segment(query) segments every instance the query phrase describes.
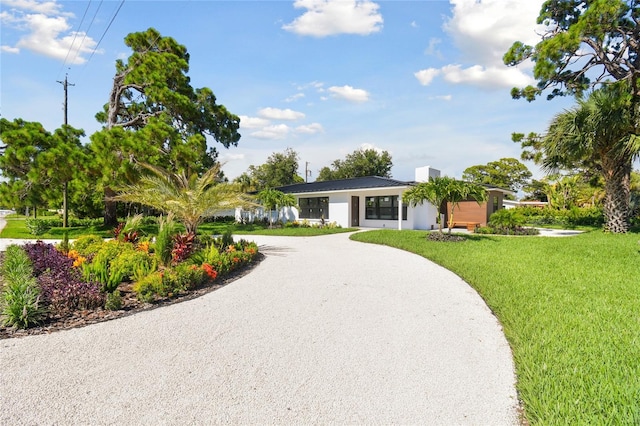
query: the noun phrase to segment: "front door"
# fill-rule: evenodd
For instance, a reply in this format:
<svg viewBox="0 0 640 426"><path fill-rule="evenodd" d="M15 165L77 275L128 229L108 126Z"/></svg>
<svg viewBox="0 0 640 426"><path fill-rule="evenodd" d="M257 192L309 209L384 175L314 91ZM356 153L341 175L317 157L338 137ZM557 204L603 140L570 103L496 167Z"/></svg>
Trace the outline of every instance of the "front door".
<svg viewBox="0 0 640 426"><path fill-rule="evenodd" d="M352 196L351 199L351 226L354 227L359 227L359 197L357 196Z"/></svg>

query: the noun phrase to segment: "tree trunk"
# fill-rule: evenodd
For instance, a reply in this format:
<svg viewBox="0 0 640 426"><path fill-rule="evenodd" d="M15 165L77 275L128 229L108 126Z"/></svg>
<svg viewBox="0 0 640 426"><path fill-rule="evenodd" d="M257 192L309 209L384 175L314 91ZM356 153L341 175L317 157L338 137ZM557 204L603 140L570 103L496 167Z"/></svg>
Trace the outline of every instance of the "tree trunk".
<svg viewBox="0 0 640 426"><path fill-rule="evenodd" d="M629 229L629 211L630 189L630 175L632 166L630 161L615 161L611 159L603 159L603 167L605 182L604 215L605 219L605 230L614 233L626 233Z"/></svg>
<svg viewBox="0 0 640 426"><path fill-rule="evenodd" d="M68 184L66 181L63 185L63 228L67 228L68 226Z"/></svg>
<svg viewBox="0 0 640 426"><path fill-rule="evenodd" d="M111 198L117 194L109 187L105 187L104 192L105 200L105 205L104 218L103 223L105 227L114 227L118 225L117 214L117 202L111 200Z"/></svg>

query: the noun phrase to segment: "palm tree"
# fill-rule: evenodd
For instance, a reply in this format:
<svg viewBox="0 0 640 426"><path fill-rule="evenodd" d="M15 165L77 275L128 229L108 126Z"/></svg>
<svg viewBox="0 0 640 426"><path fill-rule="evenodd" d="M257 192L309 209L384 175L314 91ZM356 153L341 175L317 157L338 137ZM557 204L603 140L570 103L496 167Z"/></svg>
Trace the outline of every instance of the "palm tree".
<svg viewBox="0 0 640 426"><path fill-rule="evenodd" d="M247 208L255 205L250 197L241 191L238 184L219 182L220 164L215 165L200 176L193 174L188 176L183 172L179 174L170 172L160 167L140 163L142 167L150 172L143 175L137 183L119 188L119 194L111 198L115 201L136 202L164 212L171 213L185 226L187 232L195 234L199 225L208 217L212 217L222 211L239 207Z"/></svg>
<svg viewBox="0 0 640 426"><path fill-rule="evenodd" d="M447 201L451 203L451 209L448 224L449 234L454 224L454 211L461 201L473 200L480 204L487 201L487 196L486 189L481 185L465 181L453 180L447 187Z"/></svg>
<svg viewBox="0 0 640 426"><path fill-rule="evenodd" d="M630 177L632 169L632 164L640 152L640 139L634 133L634 124L631 117L631 97L625 85L617 83L592 92L588 98L579 100L578 105L555 116L550 125L547 133L541 142L541 150L544 154L541 162L544 169L553 172L561 168L573 169L580 168L595 171L603 176L605 184L604 211L605 221L605 228L614 233L626 233L629 228Z"/></svg>
<svg viewBox="0 0 640 426"><path fill-rule="evenodd" d="M270 211L270 220L269 227L272 228L273 219L271 212L274 210L279 210L284 207L296 207L296 201L294 196L290 194L286 194L281 191L274 189L264 189L257 194L257 198L262 204L264 209ZM278 213L278 219L280 219L280 213Z"/></svg>
<svg viewBox="0 0 640 426"><path fill-rule="evenodd" d="M408 203L413 207L423 203L428 202L435 206L439 212L438 218L439 232L442 233L443 227L443 221L440 214L440 210L444 203L449 202L453 205L448 222L449 234L453 225L453 210L461 202L471 198L480 203L486 201L486 190L480 185L468 182L460 181L446 176L444 177L430 177L428 182L420 183L407 191L402 195L403 201Z"/></svg>

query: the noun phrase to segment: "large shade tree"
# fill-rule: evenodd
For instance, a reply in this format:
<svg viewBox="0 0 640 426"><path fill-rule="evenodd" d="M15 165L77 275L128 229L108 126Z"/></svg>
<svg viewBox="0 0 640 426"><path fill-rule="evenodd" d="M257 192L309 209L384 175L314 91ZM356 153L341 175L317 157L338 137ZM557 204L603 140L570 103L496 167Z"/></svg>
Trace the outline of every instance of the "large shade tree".
<svg viewBox="0 0 640 426"><path fill-rule="evenodd" d="M95 166L101 177L101 182L107 199L113 199L113 186L135 178L136 169L132 165L136 160L182 172L188 175L202 173L216 163L217 151L207 146L207 138L211 138L226 148L237 145L240 138L239 129L239 118L218 103L211 89L192 87L188 76L190 56L186 48L170 37L164 37L156 30L151 28L143 32L131 33L125 39L125 44L133 51L127 60L117 60L115 74L108 102L96 117L104 126L103 130L93 135L91 147L95 157ZM105 223L112 224L116 223L115 206L108 202L105 211Z"/></svg>
<svg viewBox="0 0 640 426"><path fill-rule="evenodd" d="M250 190L260 191L264 189L274 188L291 184L304 182L304 179L297 173L299 166L299 156L297 152L291 148L287 148L284 152L275 152L270 155L264 164L258 165L250 165L247 171L233 181L242 184L243 188Z"/></svg>
<svg viewBox="0 0 640 426"><path fill-rule="evenodd" d="M504 56L505 65L515 66L529 60L534 62L533 74L538 83L534 86L512 89L512 96L516 98L524 98L531 101L549 89L548 98L567 95L580 95L597 85L614 81L625 81L630 88L634 110L632 114L637 120L640 95L640 32L637 27L640 17L640 3L636 0L546 0L542 6L537 22L545 26L540 42L533 46L516 41Z"/></svg>
<svg viewBox="0 0 640 426"><path fill-rule="evenodd" d="M67 226L68 209L67 200L69 183L80 175L86 163L85 148L81 145L80 136L84 135L83 131L66 125L50 134L40 123L16 119L12 121L0 118L0 138L2 142L0 149L0 172L4 179L0 186L0 197L3 204L15 207L37 207L53 203L56 207L63 206L63 225Z"/></svg>
<svg viewBox="0 0 640 426"><path fill-rule="evenodd" d="M391 176L392 161L391 156L387 151L380 152L374 149L365 149L363 148L346 155L344 160L336 159L331 165L331 167L323 167L320 172L316 180L321 181L371 176L378 176L390 178Z"/></svg>
<svg viewBox="0 0 640 426"><path fill-rule="evenodd" d="M146 171L136 183L123 186L119 188L119 193L112 198L117 201L139 203L167 213L172 213L174 217L184 225L188 233L196 234L198 226L207 218L215 216L223 211L239 207L248 208L255 206L252 198L240 190L239 185L226 182L220 182L219 175L219 165L214 166L201 175L194 173L187 175L185 171L174 173L160 167L148 164L140 164L141 168Z"/></svg>
<svg viewBox="0 0 640 426"><path fill-rule="evenodd" d="M492 185L508 189L512 191L517 192L530 182L532 174L525 165L515 158L502 158L499 160L490 162L485 165L477 165L469 167L463 171L462 179L466 181L482 184Z"/></svg>

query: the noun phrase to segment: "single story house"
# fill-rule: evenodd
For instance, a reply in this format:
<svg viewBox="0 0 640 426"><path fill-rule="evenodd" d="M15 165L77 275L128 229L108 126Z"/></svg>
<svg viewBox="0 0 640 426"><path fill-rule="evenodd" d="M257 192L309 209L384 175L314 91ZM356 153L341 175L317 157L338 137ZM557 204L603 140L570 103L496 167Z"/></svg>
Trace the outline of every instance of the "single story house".
<svg viewBox="0 0 640 426"><path fill-rule="evenodd" d="M438 209L429 203L411 207L402 202L402 193L419 183L428 181L430 177L440 177L440 170L426 166L415 169L415 181L403 181L375 176L364 177L288 185L276 188L284 193L294 195L298 208L284 208L277 213L278 219L288 221L298 221L307 220L312 223L334 222L343 227L379 228L424 230L437 229ZM481 219L476 213L478 205L474 208L463 201L455 210L455 220L460 223L466 216L466 210L474 212L472 219L483 225L486 224L488 215L502 206L503 193L508 191L497 188L488 187L490 203L483 203L484 215ZM444 207L439 213L447 213Z"/></svg>

